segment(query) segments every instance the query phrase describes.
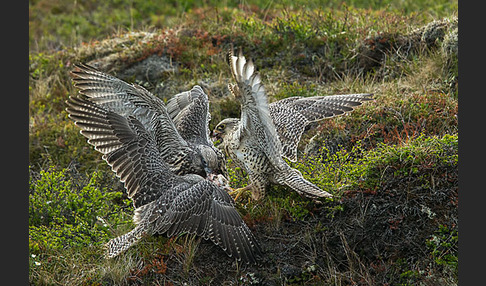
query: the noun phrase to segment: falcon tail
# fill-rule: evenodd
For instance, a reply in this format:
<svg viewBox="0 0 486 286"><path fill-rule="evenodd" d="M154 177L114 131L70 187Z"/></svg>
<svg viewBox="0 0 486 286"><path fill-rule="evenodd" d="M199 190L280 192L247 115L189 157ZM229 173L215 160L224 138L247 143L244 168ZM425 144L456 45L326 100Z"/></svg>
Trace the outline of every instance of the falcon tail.
<svg viewBox="0 0 486 286"><path fill-rule="evenodd" d="M300 194L304 195L311 198L317 198L326 197L330 198L333 197L329 192L324 191L309 181L302 177L301 173L297 170L293 169L289 169L283 176L279 176L276 178L279 183L285 185L289 187Z"/></svg>
<svg viewBox="0 0 486 286"><path fill-rule="evenodd" d="M129 248L136 243L141 239L145 232L144 227L139 225L131 231L125 234L112 239L107 243L105 245L105 250L106 250L105 254L106 258L112 258L117 256Z"/></svg>

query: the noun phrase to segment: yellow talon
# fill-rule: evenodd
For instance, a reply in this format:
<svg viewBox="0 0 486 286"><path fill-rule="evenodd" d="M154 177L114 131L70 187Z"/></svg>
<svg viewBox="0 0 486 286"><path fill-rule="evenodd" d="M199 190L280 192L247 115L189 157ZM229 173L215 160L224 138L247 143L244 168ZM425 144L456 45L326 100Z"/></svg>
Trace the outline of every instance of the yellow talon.
<svg viewBox="0 0 486 286"><path fill-rule="evenodd" d="M236 189L229 188L233 191L229 192L229 193L232 197L235 193L237 195L234 197L234 201L238 201L237 200L241 194L242 194L249 190L251 188L248 184L248 186Z"/></svg>

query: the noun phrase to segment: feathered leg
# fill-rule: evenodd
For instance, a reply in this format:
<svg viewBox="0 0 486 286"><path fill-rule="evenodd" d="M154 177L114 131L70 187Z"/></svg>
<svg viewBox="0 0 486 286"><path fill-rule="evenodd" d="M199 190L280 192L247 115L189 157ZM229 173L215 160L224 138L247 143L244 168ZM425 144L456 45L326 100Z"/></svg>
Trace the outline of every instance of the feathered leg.
<svg viewBox="0 0 486 286"><path fill-rule="evenodd" d="M265 195L265 190L267 183L265 179L263 179L263 177L258 174L253 173L249 172L248 174L250 182L251 183L246 186L241 188L236 189L232 192L230 192L230 196L236 194L236 197L233 199L236 201L240 195L248 191L252 192L251 193L252 199L257 200L261 200Z"/></svg>

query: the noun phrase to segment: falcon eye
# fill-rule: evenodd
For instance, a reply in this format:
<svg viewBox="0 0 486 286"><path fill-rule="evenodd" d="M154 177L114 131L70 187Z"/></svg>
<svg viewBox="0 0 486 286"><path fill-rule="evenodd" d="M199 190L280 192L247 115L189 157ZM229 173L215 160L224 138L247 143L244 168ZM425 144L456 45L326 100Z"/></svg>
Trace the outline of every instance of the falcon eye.
<svg viewBox="0 0 486 286"><path fill-rule="evenodd" d="M217 130L222 130L226 127L225 126L223 123L221 126L220 124L217 128Z"/></svg>

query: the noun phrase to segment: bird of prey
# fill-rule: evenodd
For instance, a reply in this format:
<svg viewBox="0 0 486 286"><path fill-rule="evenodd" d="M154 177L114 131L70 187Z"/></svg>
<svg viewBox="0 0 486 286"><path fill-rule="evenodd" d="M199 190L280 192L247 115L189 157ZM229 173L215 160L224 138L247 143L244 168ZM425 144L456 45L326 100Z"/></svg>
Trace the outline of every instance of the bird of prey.
<svg viewBox="0 0 486 286"><path fill-rule="evenodd" d="M173 96L168 100L166 105L168 113L181 137L189 143L205 147L201 150L206 160L210 160L209 164L213 169L217 169L218 173L222 175L221 179L225 180L227 176L226 163L226 159L222 152L214 146L210 135L209 124L211 117L209 110L209 100L207 94L203 91L201 87L196 85L189 91L182 92Z"/></svg>
<svg viewBox="0 0 486 286"><path fill-rule="evenodd" d="M202 116L194 118L195 122L188 122L184 127L192 124L194 128L188 130L183 133L179 133L168 113L163 101L139 85L131 84L108 74L102 72L86 64L77 64L71 73L75 86L79 89L80 93L86 96L90 101L103 108L125 117L131 115L141 122L149 133L153 133L156 145L163 160L170 165L172 171L179 175L188 174L198 174L204 177L211 175L226 175L224 156L213 144L208 135L209 131L208 122ZM197 98L208 97L198 85L186 93Z"/></svg>
<svg viewBox="0 0 486 286"><path fill-rule="evenodd" d="M109 164L125 187L129 198L133 200L135 211L133 219L137 226L130 232L110 240L106 245L108 258L115 257L141 239L144 235L163 234L172 237L184 233L195 234L221 247L228 255L249 263L255 263L262 252L256 239L235 208L233 198L221 187L211 181L196 174L177 175L173 173L161 154L159 138L153 133L134 115L123 116L98 105L82 94L68 98L66 109L70 117L81 130L81 133L96 150L103 154L102 158ZM152 116L151 123L156 124L160 117Z"/></svg>
<svg viewBox="0 0 486 286"><path fill-rule="evenodd" d="M232 74L236 84L229 84L228 88L241 105L241 118L227 118L220 122L213 131L213 136L222 140L221 146L224 151L238 166L247 171L251 183L247 187L236 190L238 195L247 190L251 190L253 199L260 199L264 196L266 186L270 184L284 185L301 194L312 198L327 197L332 197L332 195L306 180L298 170L291 168L283 158L287 158L291 161L296 161L297 155L297 146L306 127L309 123L351 111L363 101L372 99L372 94L357 94L326 96L302 97L291 97L269 104L262 82L251 60L247 61L240 49L239 56L234 56L230 50L229 61Z"/></svg>

